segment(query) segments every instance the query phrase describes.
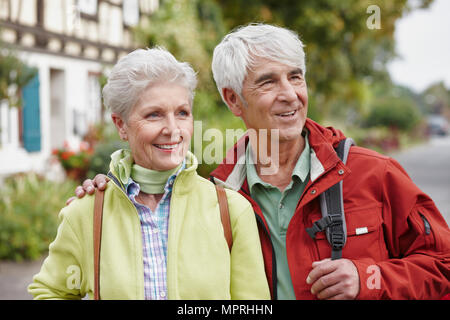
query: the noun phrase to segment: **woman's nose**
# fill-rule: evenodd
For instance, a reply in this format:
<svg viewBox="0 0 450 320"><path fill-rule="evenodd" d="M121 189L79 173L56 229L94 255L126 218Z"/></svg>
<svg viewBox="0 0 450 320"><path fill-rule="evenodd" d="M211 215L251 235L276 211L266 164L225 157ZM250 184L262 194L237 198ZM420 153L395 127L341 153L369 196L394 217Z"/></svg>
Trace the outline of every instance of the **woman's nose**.
<svg viewBox="0 0 450 320"><path fill-rule="evenodd" d="M179 135L180 130L174 115L168 115L165 121L165 124L162 133L166 135Z"/></svg>

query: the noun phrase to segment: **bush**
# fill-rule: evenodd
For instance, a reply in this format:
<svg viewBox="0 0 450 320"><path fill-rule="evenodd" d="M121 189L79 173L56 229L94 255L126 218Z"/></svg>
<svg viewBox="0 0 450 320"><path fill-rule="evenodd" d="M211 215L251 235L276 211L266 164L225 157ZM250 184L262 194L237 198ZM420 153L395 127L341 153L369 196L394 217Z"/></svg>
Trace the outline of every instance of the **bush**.
<svg viewBox="0 0 450 320"><path fill-rule="evenodd" d="M408 131L414 128L419 122L420 118L420 114L414 102L406 98L394 98L388 97L376 102L366 120L366 124L370 127L384 126L385 127L396 128L403 131Z"/></svg>
<svg viewBox="0 0 450 320"><path fill-rule="evenodd" d="M58 225L57 214L65 204L66 200L74 194L75 183L69 180L63 183L59 183L48 181L32 173L13 176L5 180L0 196L0 259L14 260L19 261L27 259L36 259L42 256L47 250L50 243L55 237Z"/></svg>
<svg viewBox="0 0 450 320"><path fill-rule="evenodd" d="M95 150L90 161L89 168L87 175L87 177L92 179L97 173L107 174L109 170L109 166L111 159L110 157L113 152L119 149L129 148L128 143L118 140L111 140L113 141L100 142L96 145Z"/></svg>

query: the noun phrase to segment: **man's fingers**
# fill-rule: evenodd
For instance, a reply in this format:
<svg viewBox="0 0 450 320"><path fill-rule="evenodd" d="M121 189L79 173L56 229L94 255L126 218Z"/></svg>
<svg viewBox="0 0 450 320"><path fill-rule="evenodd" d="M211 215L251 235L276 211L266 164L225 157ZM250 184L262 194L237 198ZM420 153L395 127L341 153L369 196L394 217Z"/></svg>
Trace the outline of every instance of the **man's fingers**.
<svg viewBox="0 0 450 320"><path fill-rule="evenodd" d="M320 292L317 292L315 293L318 299L322 300L329 299L331 300L332 299L339 296L342 296L342 289L339 282L333 285L323 288ZM321 280L319 279L320 280L316 282L318 282Z"/></svg>
<svg viewBox="0 0 450 320"><path fill-rule="evenodd" d="M316 261L312 263L312 267L314 268L320 264L327 262L332 261L330 258L328 258L318 261Z"/></svg>
<svg viewBox="0 0 450 320"><path fill-rule="evenodd" d="M97 174L93 180L94 186L98 187L98 189L102 191L106 189L107 182L109 181L109 178L106 176L102 174Z"/></svg>
<svg viewBox="0 0 450 320"><path fill-rule="evenodd" d="M85 194L85 189L84 191L83 187L79 186L77 186L75 190L75 193L78 198L82 198Z"/></svg>
<svg viewBox="0 0 450 320"><path fill-rule="evenodd" d="M92 195L94 193L95 189L93 182L91 179L87 179L83 181L82 187L88 194Z"/></svg>
<svg viewBox="0 0 450 320"><path fill-rule="evenodd" d="M74 196L72 197L70 197L66 202L66 206L68 206L72 201L76 199L76 197Z"/></svg>
<svg viewBox="0 0 450 320"><path fill-rule="evenodd" d="M334 272L327 274L320 277L314 282L311 288L311 293L316 295L321 299L325 299L329 297L338 293L339 292L334 292L332 288L339 282L339 279Z"/></svg>
<svg viewBox="0 0 450 320"><path fill-rule="evenodd" d="M309 274L306 280L307 284L313 284L316 280L322 276L327 274L335 270L336 268L335 264L330 260L332 259L324 259L324 260L313 262L312 266L313 268L311 272Z"/></svg>
<svg viewBox="0 0 450 320"><path fill-rule="evenodd" d="M307 281L308 284L312 284L311 289L311 293L315 295L320 299L355 299L359 291L359 277L358 272L353 262L347 259L341 259L337 260L321 261L313 263L313 268L308 276Z"/></svg>
<svg viewBox="0 0 450 320"><path fill-rule="evenodd" d="M104 191L106 188L107 183L109 180L106 176L102 174L98 174L94 179L95 180L87 179L83 181L82 186L78 186L75 190L75 193L78 198L82 198L87 192L89 195L93 195L97 186L99 190ZM69 199L66 203L69 203L74 200Z"/></svg>

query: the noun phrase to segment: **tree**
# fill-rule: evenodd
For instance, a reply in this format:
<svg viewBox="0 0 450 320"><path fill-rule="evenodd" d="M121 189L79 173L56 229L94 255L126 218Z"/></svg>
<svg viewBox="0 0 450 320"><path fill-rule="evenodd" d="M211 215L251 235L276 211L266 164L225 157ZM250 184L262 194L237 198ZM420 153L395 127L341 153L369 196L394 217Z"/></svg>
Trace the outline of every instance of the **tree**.
<svg viewBox="0 0 450 320"><path fill-rule="evenodd" d="M371 111L367 119L367 125L372 127L379 126L384 126L394 130L409 131L417 125L421 116L414 102L405 96L396 97L394 96L386 96L375 101Z"/></svg>
<svg viewBox="0 0 450 320"><path fill-rule="evenodd" d="M203 133L208 129L215 128L222 132L224 137L226 128L243 128L241 120L233 116L223 102L215 86L211 70L212 53L214 48L225 34L226 30L223 22L221 9L214 0L173 0L162 2L161 7L143 24L136 28L135 35L139 43L143 46L151 47L156 45L165 47L180 61L188 61L198 73L198 84L195 96L193 113L195 121L201 121ZM217 164L203 164L199 165L198 172L206 178ZM203 143L201 147L206 148L209 143ZM193 141L197 140L195 131ZM224 151L227 146L223 146Z"/></svg>
<svg viewBox="0 0 450 320"><path fill-rule="evenodd" d="M367 9L374 2L369 0L350 1L334 0L304 0L300 1L286 0L217 0L222 8L226 25L229 29L251 22L265 22L287 27L298 32L305 45L307 68L306 77L310 94L310 109L315 116L321 118L329 117L332 106L338 106L342 109L351 108L357 112L366 111L369 103L367 94L370 86L377 81L385 81L389 76L386 70L386 62L395 56L393 38L396 20L405 13L415 8L411 7L406 0L381 0L376 2L381 14L380 29L369 29L367 23L369 16ZM421 8L429 6L433 0L423 0L418 2Z"/></svg>
<svg viewBox="0 0 450 320"><path fill-rule="evenodd" d="M446 88L444 83L442 81L429 86L423 93L426 106L428 112L433 113L446 114L450 115L450 91Z"/></svg>
<svg viewBox="0 0 450 320"><path fill-rule="evenodd" d="M23 87L36 75L37 70L28 66L15 56L11 50L3 47L0 42L0 101L5 100L7 101L10 107L18 107L22 106L21 92Z"/></svg>

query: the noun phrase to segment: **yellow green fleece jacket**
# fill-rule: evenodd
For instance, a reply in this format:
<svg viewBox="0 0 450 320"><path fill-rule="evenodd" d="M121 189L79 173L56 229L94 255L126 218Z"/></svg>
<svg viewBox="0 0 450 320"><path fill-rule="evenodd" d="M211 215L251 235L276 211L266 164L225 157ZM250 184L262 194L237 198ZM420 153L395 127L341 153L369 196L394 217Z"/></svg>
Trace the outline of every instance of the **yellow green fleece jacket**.
<svg viewBox="0 0 450 320"><path fill-rule="evenodd" d="M265 274L262 253L254 213L248 201L235 191L227 190L233 239L231 255L224 236L215 188L213 184L196 173L197 161L194 154L188 153L186 169L179 173L174 183L170 206L167 264L168 299L271 299ZM33 281L27 289L36 299L79 299L88 294L92 299L94 284L93 251L93 196L86 196L74 201L68 206L62 209L59 215L60 223L56 237L49 247L49 255L45 260L39 273L33 277ZM105 193L100 265L100 299L144 299L143 247L140 222L137 211L123 190L122 179L114 179L109 182ZM119 172L111 172L115 177L120 176Z"/></svg>

